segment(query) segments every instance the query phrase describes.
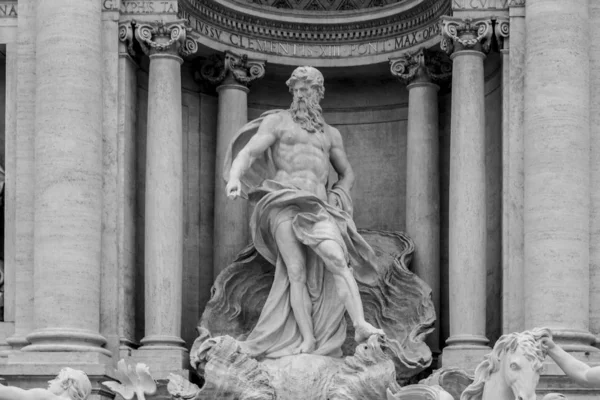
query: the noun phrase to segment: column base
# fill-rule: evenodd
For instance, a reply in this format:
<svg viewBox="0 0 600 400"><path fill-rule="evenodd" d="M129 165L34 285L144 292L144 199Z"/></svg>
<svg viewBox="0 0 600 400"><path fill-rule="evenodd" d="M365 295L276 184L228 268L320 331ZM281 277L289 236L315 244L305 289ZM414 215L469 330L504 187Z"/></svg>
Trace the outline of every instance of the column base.
<svg viewBox="0 0 600 400"><path fill-rule="evenodd" d="M23 352L97 352L110 357L112 354L109 350L103 347L106 343L106 339L101 335L92 331L73 329L51 328L47 328L32 332L26 338L31 344L22 349Z"/></svg>
<svg viewBox="0 0 600 400"><path fill-rule="evenodd" d="M444 348L441 355L439 364L444 368L453 367L461 368L470 373L473 373L476 367L484 360L484 356L492 351L491 347L479 345L468 345L464 344L462 345L453 345Z"/></svg>
<svg viewBox="0 0 600 400"><path fill-rule="evenodd" d="M29 352L15 351L9 355L6 363L0 364L0 375L5 378L7 385L20 387L25 389L38 388L47 388L49 380L55 377L63 367L68 367L84 371L92 383L92 393L87 400L114 400L114 394L107 388L103 386L101 382L115 379L112 359L106 355L95 352Z"/></svg>
<svg viewBox="0 0 600 400"><path fill-rule="evenodd" d="M189 364L189 354L188 350L182 347L152 346L144 346L137 350L132 350L132 357L135 363L144 363L149 367L152 377L156 380L168 378L169 374L173 373L188 378L189 374L188 370Z"/></svg>

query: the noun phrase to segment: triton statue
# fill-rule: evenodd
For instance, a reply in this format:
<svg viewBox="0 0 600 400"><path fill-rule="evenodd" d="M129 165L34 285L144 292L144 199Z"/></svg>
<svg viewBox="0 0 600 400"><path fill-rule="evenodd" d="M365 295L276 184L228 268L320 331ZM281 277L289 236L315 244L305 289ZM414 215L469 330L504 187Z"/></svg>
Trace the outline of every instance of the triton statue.
<svg viewBox="0 0 600 400"><path fill-rule="evenodd" d="M86 374L82 371L69 368L63 368L57 376L50 381L47 389L36 388L27 390L20 388L0 385L0 400L63 400L67 399L74 400L85 400L90 394L92 389L91 383Z"/></svg>
<svg viewBox="0 0 600 400"><path fill-rule="evenodd" d="M251 233L256 250L276 267L273 287L256 327L241 347L251 355L269 354L272 358L291 354L306 353L325 355L336 355L345 339L346 329L341 327L345 308L353 322L356 342L364 342L372 335L384 335L383 331L366 322L355 276L364 280L376 280L373 251L357 232L348 210L343 206L350 203L349 193L354 181L354 175L347 158L339 131L325 123L319 103L324 96L323 75L314 67L298 67L286 83L294 97L290 110L271 112L255 122L258 128L236 154L229 153L226 160L234 160L226 165L227 194L231 199L246 195L257 203L251 218ZM340 178L329 192L327 186L331 163ZM243 131L232 143L233 153L245 139Z"/></svg>

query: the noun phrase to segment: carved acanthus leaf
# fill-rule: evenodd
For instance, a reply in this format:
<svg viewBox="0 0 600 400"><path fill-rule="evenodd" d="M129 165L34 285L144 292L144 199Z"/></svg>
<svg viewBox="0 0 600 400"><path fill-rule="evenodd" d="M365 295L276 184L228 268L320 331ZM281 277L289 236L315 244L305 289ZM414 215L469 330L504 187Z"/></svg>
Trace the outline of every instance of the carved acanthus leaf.
<svg viewBox="0 0 600 400"><path fill-rule="evenodd" d="M492 36L493 32L491 19L487 18L471 19L473 18L460 18L445 16L441 18L442 28L442 37L441 48L449 54L456 51L467 50L473 50L485 52L487 53L490 49Z"/></svg>
<svg viewBox="0 0 600 400"><path fill-rule="evenodd" d="M200 75L203 79L208 81L213 84L221 84L229 74L240 84L247 85L253 81L263 77L265 73L265 61L259 60L252 60L248 59L247 54L239 55L226 51L224 56L216 55L211 55L208 59L202 66L200 70Z"/></svg>
<svg viewBox="0 0 600 400"><path fill-rule="evenodd" d="M189 38L187 34L191 29L184 19L170 22L158 21L151 23L135 23L135 36L145 54L149 55L158 52L165 52L175 54L179 53L183 56L187 56L194 53L198 50L198 46L195 40Z"/></svg>
<svg viewBox="0 0 600 400"><path fill-rule="evenodd" d="M441 53L422 48L414 52L407 52L398 58L390 59L390 68L392 75L396 76L400 80L407 84L415 82L436 82L444 80L451 76L452 64L448 57Z"/></svg>

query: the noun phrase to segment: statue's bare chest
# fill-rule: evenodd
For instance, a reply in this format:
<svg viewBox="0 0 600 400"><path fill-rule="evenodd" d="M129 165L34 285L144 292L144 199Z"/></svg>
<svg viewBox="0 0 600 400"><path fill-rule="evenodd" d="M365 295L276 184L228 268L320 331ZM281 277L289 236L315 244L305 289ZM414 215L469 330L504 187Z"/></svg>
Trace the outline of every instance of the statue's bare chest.
<svg viewBox="0 0 600 400"><path fill-rule="evenodd" d="M280 132L280 137L279 144L281 148L294 148L298 151L312 151L321 152L324 154L328 154L331 147L331 141L328 135L323 132L308 132L296 124L284 127Z"/></svg>

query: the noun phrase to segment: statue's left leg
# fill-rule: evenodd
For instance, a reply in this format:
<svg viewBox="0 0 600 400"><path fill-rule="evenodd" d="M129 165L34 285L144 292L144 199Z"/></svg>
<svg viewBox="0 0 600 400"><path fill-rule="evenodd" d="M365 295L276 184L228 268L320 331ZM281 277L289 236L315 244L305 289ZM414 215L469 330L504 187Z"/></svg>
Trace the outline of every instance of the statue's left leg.
<svg viewBox="0 0 600 400"><path fill-rule="evenodd" d="M333 240L325 240L313 248L315 252L323 261L326 267L333 275L337 291L349 314L355 328L355 340L359 343L366 341L372 335L385 335L383 331L374 327L365 320L362 302L357 284L352 271L347 265L344 252L340 245Z"/></svg>

